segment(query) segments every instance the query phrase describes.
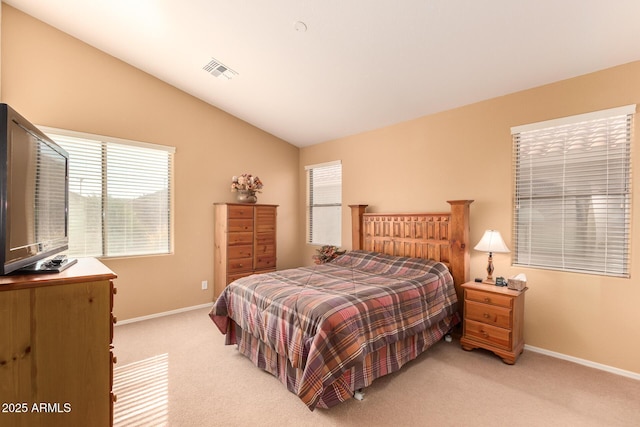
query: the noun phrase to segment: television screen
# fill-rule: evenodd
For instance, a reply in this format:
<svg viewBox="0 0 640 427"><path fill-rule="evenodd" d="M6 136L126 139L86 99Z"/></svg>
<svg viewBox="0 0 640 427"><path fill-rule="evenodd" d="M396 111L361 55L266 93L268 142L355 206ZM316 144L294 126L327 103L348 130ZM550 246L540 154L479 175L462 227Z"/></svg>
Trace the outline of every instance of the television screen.
<svg viewBox="0 0 640 427"><path fill-rule="evenodd" d="M2 136L2 155L7 157L2 166L2 195L3 223L0 229L4 245L2 275L24 267L33 269L37 261L65 250L68 245L68 154L31 124L7 106L6 121L2 120L3 125Z"/></svg>

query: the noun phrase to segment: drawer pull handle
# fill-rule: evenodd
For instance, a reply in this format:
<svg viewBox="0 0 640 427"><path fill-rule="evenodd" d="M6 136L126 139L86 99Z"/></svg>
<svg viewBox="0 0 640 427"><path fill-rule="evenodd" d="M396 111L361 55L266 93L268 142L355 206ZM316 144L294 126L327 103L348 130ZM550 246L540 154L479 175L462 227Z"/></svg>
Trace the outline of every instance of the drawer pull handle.
<svg viewBox="0 0 640 427"><path fill-rule="evenodd" d="M489 336L484 330L480 330L480 332L484 338L488 338Z"/></svg>
<svg viewBox="0 0 640 427"><path fill-rule="evenodd" d="M490 318L490 314L488 313L484 313L483 316L484 318L488 319Z"/></svg>
<svg viewBox="0 0 640 427"><path fill-rule="evenodd" d="M484 302L488 302L487 303L491 302L491 299L489 297L485 297L484 300Z"/></svg>

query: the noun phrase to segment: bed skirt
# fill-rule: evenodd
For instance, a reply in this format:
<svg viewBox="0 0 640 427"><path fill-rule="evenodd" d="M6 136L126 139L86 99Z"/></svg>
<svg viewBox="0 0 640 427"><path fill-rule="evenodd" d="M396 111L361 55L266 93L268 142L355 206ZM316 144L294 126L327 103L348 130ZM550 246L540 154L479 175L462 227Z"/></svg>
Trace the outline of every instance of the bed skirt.
<svg viewBox="0 0 640 427"><path fill-rule="evenodd" d="M459 317L456 312L453 316L445 318L430 328L418 334L409 337L403 341L396 342L366 355L363 363L357 365L344 372L342 376L324 389L321 398L316 407L327 409L353 397L355 391L369 386L375 379L399 370L408 362L414 359L438 341L459 322ZM298 395L299 385L303 375L303 369L294 368L285 356L281 356L258 338L242 330L239 326L235 323L235 341L240 352L247 357L258 367L268 372L279 379L287 388L291 392ZM227 340L228 345L234 339Z"/></svg>

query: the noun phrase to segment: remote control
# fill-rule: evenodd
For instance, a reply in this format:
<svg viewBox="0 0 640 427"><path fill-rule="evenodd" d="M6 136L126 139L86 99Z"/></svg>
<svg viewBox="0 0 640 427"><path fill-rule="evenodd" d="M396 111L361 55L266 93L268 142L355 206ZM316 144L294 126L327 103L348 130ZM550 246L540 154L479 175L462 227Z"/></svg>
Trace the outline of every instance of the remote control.
<svg viewBox="0 0 640 427"><path fill-rule="evenodd" d="M63 263L66 259L67 258L66 255L58 255L56 256L50 260L50 264L51 263L55 265L59 265Z"/></svg>

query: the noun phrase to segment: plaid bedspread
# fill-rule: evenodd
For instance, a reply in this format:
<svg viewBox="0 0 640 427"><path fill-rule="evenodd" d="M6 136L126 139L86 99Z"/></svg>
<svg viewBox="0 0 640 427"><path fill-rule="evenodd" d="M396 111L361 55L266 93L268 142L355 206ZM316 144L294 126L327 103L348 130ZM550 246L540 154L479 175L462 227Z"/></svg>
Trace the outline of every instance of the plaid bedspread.
<svg viewBox="0 0 640 427"><path fill-rule="evenodd" d="M292 367L304 371L296 394L311 410L315 408L325 389L353 366L363 361L366 355L388 345L422 332L444 319L455 315L457 302L453 279L445 265L428 260L390 256L366 251L351 251L326 264L285 270L242 278L227 286L214 305L209 317L226 336L225 344L236 344L233 322L289 360Z"/></svg>

